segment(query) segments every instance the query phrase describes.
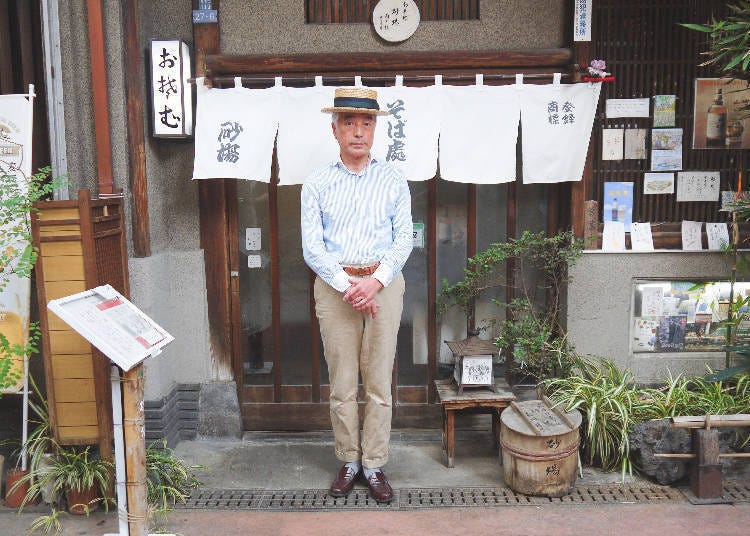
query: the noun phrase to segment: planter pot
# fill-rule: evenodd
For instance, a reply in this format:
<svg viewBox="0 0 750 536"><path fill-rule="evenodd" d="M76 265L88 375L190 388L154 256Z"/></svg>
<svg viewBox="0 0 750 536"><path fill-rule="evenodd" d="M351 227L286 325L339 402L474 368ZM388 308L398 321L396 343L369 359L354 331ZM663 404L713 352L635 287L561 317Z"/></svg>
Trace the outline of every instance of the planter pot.
<svg viewBox="0 0 750 536"><path fill-rule="evenodd" d="M6 478L6 486L5 505L9 508L18 508L22 506L24 498L29 490L29 482L24 482L22 485L16 486L16 483L29 473L28 471L17 468L9 469Z"/></svg>
<svg viewBox="0 0 750 536"><path fill-rule="evenodd" d="M79 515L84 515L88 512L97 511L100 501L98 501L99 495L97 487L93 485L93 487L78 491L68 487L66 494L67 504L68 505L67 509L70 514Z"/></svg>

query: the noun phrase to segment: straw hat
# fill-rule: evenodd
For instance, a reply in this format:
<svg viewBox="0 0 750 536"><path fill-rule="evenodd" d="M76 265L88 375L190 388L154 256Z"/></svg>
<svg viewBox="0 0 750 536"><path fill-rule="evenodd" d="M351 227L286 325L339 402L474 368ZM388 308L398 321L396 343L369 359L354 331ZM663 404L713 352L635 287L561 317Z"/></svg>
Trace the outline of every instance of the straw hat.
<svg viewBox="0 0 750 536"><path fill-rule="evenodd" d="M359 113L377 115L389 115L388 111L380 110L377 100L377 93L375 90L358 87L346 87L335 89L334 103L333 107L327 107L320 110L325 113Z"/></svg>

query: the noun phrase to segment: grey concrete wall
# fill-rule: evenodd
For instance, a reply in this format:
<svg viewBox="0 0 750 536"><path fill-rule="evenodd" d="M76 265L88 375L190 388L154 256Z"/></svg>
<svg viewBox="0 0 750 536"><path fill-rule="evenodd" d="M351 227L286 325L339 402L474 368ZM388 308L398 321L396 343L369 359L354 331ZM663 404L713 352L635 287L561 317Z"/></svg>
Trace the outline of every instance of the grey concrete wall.
<svg viewBox="0 0 750 536"><path fill-rule="evenodd" d="M558 0L482 0L480 4L480 21L423 21L413 36L400 44L389 44L380 39L369 24L306 25L303 0L278 0L271 2L260 0L222 0L220 18L222 26L221 39L223 53L231 54L331 52L352 51L364 52L373 51L382 52L396 50L470 50L561 47L563 43L565 2Z"/></svg>
<svg viewBox="0 0 750 536"><path fill-rule="evenodd" d="M612 358L620 367L632 370L639 382L652 383L666 377L668 370L672 373L703 374L707 364L715 368L723 368L724 354L720 352L650 353L633 354L630 350L630 340L632 300L635 279L694 280L727 279L730 273L726 258L721 253L707 252L692 252L659 251L651 253L616 253L586 252L571 270L571 282L568 289L567 318L570 339L580 353Z"/></svg>
<svg viewBox="0 0 750 536"><path fill-rule="evenodd" d="M168 346L161 355L147 361L145 367L146 372L145 395L146 400L157 400L168 394L175 384L204 383L211 378L208 338L208 320L206 310L206 296L202 251L180 251L172 250L155 254L147 258L131 259L129 265L131 277L131 300L175 337L175 341Z"/></svg>

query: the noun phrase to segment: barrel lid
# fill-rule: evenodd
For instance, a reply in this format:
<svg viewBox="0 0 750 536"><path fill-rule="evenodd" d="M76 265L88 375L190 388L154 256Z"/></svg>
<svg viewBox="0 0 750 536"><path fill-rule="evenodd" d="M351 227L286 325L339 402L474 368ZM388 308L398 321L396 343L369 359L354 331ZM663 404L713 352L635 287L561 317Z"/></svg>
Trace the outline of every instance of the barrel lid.
<svg viewBox="0 0 750 536"><path fill-rule="evenodd" d="M504 410L501 415L502 425L514 431L525 435L536 436L551 436L567 434L580 426L582 419L580 412L576 410L566 413L559 407L554 407L553 403L548 400L531 400L518 403L513 402L510 407Z"/></svg>

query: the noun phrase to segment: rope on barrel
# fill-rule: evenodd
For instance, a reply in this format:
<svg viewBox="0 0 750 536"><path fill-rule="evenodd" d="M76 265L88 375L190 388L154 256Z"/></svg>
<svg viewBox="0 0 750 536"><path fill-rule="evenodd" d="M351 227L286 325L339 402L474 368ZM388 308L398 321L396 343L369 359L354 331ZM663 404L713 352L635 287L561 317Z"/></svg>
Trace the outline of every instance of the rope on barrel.
<svg viewBox="0 0 750 536"><path fill-rule="evenodd" d="M501 444L503 451L508 451L512 456L529 461L550 461L559 460L568 457L577 451L580 445L580 440L577 440L576 442L565 449L557 452L548 454L535 451L530 451L524 450L509 444L504 441Z"/></svg>

